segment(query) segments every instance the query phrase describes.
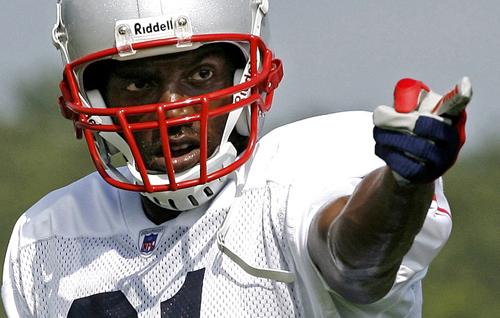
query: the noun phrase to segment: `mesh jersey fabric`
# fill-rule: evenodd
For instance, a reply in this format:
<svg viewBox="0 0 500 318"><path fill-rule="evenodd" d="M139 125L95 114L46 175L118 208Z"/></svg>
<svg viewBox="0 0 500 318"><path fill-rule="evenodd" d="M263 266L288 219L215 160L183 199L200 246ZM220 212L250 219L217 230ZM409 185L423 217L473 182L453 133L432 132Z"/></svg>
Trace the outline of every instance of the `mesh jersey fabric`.
<svg viewBox="0 0 500 318"><path fill-rule="evenodd" d="M106 184L95 173L48 195L24 214L17 223L10 241L5 264L2 297L9 316L64 317L79 304L98 304L92 297L125 296L114 299L130 303L117 308L133 308L138 317L163 317L181 307L183 317L394 317L395 312L404 317L418 317L421 304L420 284L429 263L447 239L450 225L449 217L436 214L437 208L431 209L423 229L404 261L393 289L385 298L372 305L359 306L348 303L325 286L308 257L306 246L306 233L311 218L325 202L341 195L349 194L365 174L384 164L372 154L371 115L365 112L350 112L308 119L273 131L259 142L253 159L238 172L245 183L230 182L209 207L182 213L179 217L160 226L154 225L143 214L138 194L115 189ZM287 284L250 276L218 250L215 237L229 211L234 216L225 240L246 262L263 267L290 270L298 276L295 283ZM153 252L146 256L140 253L144 230L156 230L157 238ZM201 292L198 298L186 292L185 286ZM437 195L443 206L447 204L443 196ZM200 298L199 303L182 300Z"/></svg>
<svg viewBox="0 0 500 318"><path fill-rule="evenodd" d="M67 237L58 233L42 240L37 240L21 248L16 259L12 259L13 283L21 296L17 301L27 308L28 316L47 317L66 317L74 300L93 295L120 290L137 312L139 317L160 317L161 305L177 295L189 273L204 269L201 310L182 317L301 317L296 308L298 302L291 286L249 276L234 263L220 254L214 241L216 232L222 223L228 210L224 207L207 210L194 224L188 227L177 225L165 229L160 242L151 256L145 258L139 254L137 241L126 233L105 237L78 235ZM262 218L254 218L249 211L256 204L262 205L261 212L268 212L266 196L262 189L246 191L244 196L230 207L246 212L243 223L238 222L228 235L228 240L248 260L270 267L286 267L286 263L280 252L283 241L275 238L276 234L269 220L261 226ZM244 235L236 235L242 225L251 230Z"/></svg>

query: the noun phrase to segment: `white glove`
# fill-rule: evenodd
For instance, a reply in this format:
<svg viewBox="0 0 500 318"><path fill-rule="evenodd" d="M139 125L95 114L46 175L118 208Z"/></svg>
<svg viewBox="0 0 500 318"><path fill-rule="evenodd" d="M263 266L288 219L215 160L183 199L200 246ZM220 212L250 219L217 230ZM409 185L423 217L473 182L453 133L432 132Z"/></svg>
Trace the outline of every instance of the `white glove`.
<svg viewBox="0 0 500 318"><path fill-rule="evenodd" d="M422 82L411 79L402 79L397 83L394 93L394 107L382 105L377 107L373 113L374 127L374 137L376 141L375 153L384 160L393 171L398 181L405 182L421 183L430 182L438 178L453 165L465 140L465 125L466 117L465 108L473 95L470 80L465 76L458 85L446 95L442 96L432 91Z"/></svg>

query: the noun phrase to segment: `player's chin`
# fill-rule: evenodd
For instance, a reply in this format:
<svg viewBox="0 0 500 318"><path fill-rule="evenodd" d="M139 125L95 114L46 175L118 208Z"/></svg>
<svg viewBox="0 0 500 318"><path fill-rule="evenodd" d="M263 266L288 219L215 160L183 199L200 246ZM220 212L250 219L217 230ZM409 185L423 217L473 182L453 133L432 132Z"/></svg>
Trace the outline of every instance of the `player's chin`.
<svg viewBox="0 0 500 318"><path fill-rule="evenodd" d="M172 157L172 165L175 173L180 173L185 171L193 167L199 163L200 153L200 148L195 148L184 154ZM165 157L161 156L154 156L148 160L147 167L149 174L167 174L166 162Z"/></svg>

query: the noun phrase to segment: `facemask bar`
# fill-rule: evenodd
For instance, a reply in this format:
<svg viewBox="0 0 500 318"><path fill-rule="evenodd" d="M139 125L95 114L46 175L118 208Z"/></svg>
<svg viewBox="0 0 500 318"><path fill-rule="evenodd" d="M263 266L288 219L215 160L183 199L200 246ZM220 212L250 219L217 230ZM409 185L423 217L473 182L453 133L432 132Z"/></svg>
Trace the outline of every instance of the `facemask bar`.
<svg viewBox="0 0 500 318"><path fill-rule="evenodd" d="M144 192L153 192L175 190L194 186L206 183L229 174L248 160L253 151L257 138L258 114L269 110L274 90L278 85L283 75L281 61L272 59L272 53L257 36L238 34L221 34L219 35L196 35L192 37L191 42L249 42L250 52L251 80L221 90L175 102L133 106L106 108L88 108L82 99L76 76L76 69L97 60L116 56L118 49L112 48L86 56L66 65L64 73L65 77L60 86L63 94L60 100L62 113L67 118L73 120L78 137L84 134L97 169L106 181L117 187L129 190ZM243 107L251 107L251 129L246 149L233 162L214 172L210 172L207 166L208 156L207 147L208 119L221 116ZM168 132L169 127L198 121L200 125L200 172L198 178L178 182L172 165ZM95 133L120 133L130 148L132 158L128 158L140 173L142 184L124 179L123 175L119 175L99 151L99 146L96 142ZM168 177L168 183L158 185L151 182L133 133L145 129L158 129L166 162L166 173ZM221 106L215 109L209 109L210 102L250 89L251 93L248 97L237 102ZM166 45L176 45L177 38L135 43L133 49L138 50L153 48ZM198 105L200 112L182 117L168 118L164 115L168 110ZM130 123L129 117L134 114L156 113L156 121ZM116 118L113 124L96 123L88 120L97 116ZM261 59L261 70L257 69L257 59Z"/></svg>

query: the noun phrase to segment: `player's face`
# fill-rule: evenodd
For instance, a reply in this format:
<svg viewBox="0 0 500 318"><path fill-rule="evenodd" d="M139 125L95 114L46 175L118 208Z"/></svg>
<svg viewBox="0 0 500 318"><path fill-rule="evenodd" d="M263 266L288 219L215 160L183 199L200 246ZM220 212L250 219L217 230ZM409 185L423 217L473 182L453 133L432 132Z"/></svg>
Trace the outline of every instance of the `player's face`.
<svg viewBox="0 0 500 318"><path fill-rule="evenodd" d="M110 68L108 80L105 86L104 95L107 105L127 106L168 102L172 102L232 86L235 67L235 63L221 45L209 45L196 50L180 53L153 57L137 60L115 63ZM168 129L170 147L172 155L172 161L175 172L181 172L194 166L199 162L200 154L200 126L199 122L178 126L173 126ZM141 152L147 169L151 171L166 172L166 167L158 129L135 132L136 141ZM208 156L212 155L220 143L227 115L210 119L208 123ZM174 110L166 112L166 116L170 118L189 115L200 110L198 105ZM212 102L208 107L212 109L232 102L231 97ZM155 114L132 117L131 121L138 122L155 119Z"/></svg>

